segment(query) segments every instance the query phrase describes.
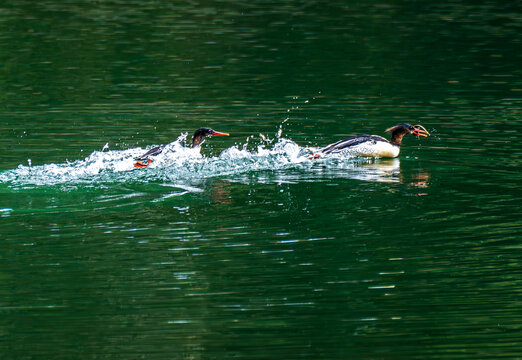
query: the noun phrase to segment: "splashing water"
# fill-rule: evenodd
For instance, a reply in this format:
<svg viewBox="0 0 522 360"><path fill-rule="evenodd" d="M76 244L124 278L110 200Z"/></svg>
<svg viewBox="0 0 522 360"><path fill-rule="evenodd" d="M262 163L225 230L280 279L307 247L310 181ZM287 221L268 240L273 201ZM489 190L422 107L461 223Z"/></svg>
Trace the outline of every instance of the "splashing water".
<svg viewBox="0 0 522 360"><path fill-rule="evenodd" d="M276 171L288 169L312 170L316 175L318 172L345 171L358 167L357 163L345 161L355 158L353 154L343 153L328 158L311 160L308 156L318 150L312 147L301 147L291 140L282 137L281 126L274 140L260 134L261 144L254 150L247 150L248 141L242 146L233 146L223 151L219 156L205 157L200 152L200 148L189 148L184 146L186 134L182 134L177 140L165 146L163 152L157 156L147 169L137 169L133 167L134 159L153 147L122 150L108 150L108 144L100 151L93 151L86 159L57 164L47 164L38 166L21 164L17 168L0 173L0 182L12 187L27 187L61 185L66 187L79 185L94 186L110 183L185 182L223 176L233 179L252 172L267 171Z"/></svg>
<svg viewBox="0 0 522 360"><path fill-rule="evenodd" d="M22 186L44 186L61 185L96 184L133 181L138 182L164 181L198 179L224 175L229 175L251 171L262 170L275 170L291 166L307 160L301 153L303 149L290 140L280 139L271 150L262 145L258 146L257 151L250 151L245 148L240 149L236 146L228 148L218 156L212 157L205 157L200 152L200 148L189 148L184 146L186 134L183 134L175 141L167 145L162 153L158 155L147 169L135 169L133 165L134 159L152 147L121 150L109 150L107 145L100 151L93 151L86 159L56 164L54 163L37 166L20 164L17 168L0 173L0 183Z"/></svg>

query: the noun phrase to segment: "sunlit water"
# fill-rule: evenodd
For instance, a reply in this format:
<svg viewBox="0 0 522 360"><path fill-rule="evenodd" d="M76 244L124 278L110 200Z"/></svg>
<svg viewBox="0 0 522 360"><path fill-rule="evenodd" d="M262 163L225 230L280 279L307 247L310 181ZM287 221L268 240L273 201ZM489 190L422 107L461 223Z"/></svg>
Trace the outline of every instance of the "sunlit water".
<svg viewBox="0 0 522 360"><path fill-rule="evenodd" d="M520 11L513 2L325 2L286 3L106 1L98 2L13 0L0 5L0 153L0 359L519 359L522 352L520 252L522 234L521 213L522 105ZM361 132L386 136L383 130L399 122L422 123L433 135L425 140L407 136L397 159L362 158L348 154L311 160L308 155L322 146ZM232 136L208 138L201 150L186 148L187 133L205 125ZM133 160L156 144L170 145L147 169L134 169Z"/></svg>

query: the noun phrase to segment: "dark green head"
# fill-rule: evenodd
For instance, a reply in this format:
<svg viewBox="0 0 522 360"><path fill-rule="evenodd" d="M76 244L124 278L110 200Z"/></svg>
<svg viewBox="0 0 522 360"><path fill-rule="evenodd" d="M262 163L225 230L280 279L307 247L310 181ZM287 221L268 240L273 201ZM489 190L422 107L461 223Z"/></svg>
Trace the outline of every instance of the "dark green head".
<svg viewBox="0 0 522 360"><path fill-rule="evenodd" d="M192 147L195 147L200 145L203 141L205 137L212 136L229 136L229 134L228 133L224 133L218 132L210 128L203 127L198 129L197 129L194 133L192 137Z"/></svg>

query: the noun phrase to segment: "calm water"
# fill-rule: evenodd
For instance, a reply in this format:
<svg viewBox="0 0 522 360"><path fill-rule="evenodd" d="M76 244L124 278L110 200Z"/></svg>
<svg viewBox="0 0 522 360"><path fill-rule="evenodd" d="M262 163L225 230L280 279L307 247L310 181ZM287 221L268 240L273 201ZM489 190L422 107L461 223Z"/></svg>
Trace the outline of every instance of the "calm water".
<svg viewBox="0 0 522 360"><path fill-rule="evenodd" d="M494 1L425 2L265 1L206 1L202 2L10 0L0 5L0 225L0 358L7 359L520 359L522 355L521 189L522 131L521 11L516 2ZM303 153L356 133L383 134L384 129L401 121L424 125L433 135L428 139L405 138L399 159L363 159L347 156L309 161ZM201 125L232 133L229 138L217 137L207 140L200 154L183 148L185 136ZM132 170L132 159L152 145L171 143L171 149L148 169Z"/></svg>

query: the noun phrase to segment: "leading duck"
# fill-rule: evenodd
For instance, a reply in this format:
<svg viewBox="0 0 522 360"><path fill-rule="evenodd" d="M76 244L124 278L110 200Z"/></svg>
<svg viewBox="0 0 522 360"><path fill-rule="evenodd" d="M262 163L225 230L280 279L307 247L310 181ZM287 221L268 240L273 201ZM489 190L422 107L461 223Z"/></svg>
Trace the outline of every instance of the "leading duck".
<svg viewBox="0 0 522 360"><path fill-rule="evenodd" d="M391 139L389 140L377 135L357 135L331 144L323 148L318 152L310 156L310 158L318 158L329 154L333 154L346 151L358 156L373 157L386 157L393 158L398 156L400 152L400 147L404 136L408 134L425 137L430 135L428 131L421 125L412 125L404 123L400 123L384 131L391 133Z"/></svg>

